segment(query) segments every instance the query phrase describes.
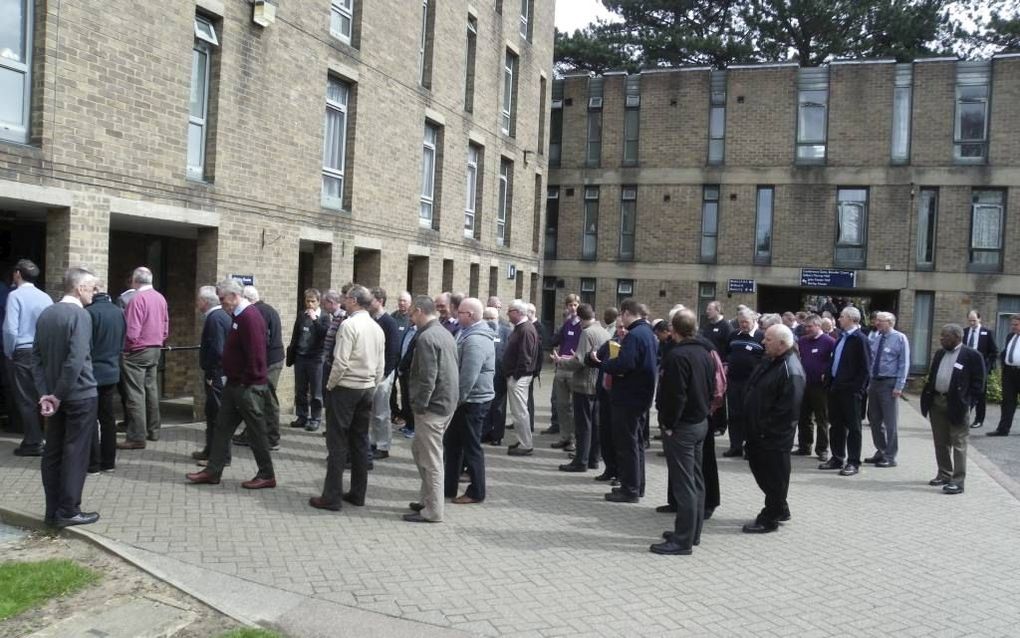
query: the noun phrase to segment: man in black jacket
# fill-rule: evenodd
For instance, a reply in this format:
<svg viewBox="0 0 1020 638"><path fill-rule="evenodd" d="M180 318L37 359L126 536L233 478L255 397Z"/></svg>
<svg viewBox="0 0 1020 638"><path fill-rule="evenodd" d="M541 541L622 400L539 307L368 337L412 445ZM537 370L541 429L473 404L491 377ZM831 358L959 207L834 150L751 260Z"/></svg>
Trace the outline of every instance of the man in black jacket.
<svg viewBox="0 0 1020 638"><path fill-rule="evenodd" d="M830 423L830 436L831 458L817 467L822 470L840 470L841 476L853 476L859 472L862 440L861 421L862 398L868 387L872 365L868 339L860 329L861 312L852 306L846 306L840 314L839 321L842 333L834 349L832 363L825 379L828 390L828 407Z"/></svg>
<svg viewBox="0 0 1020 638"><path fill-rule="evenodd" d="M744 533L766 533L776 531L780 521L790 520L790 512L787 500L790 472L790 453L797 428L805 384L805 374L795 350L793 333L786 325L778 324L767 328L763 342L765 357L754 370L747 384L743 407L746 418L746 438L751 471L758 485L765 495L765 505L754 522L743 526Z"/></svg>
<svg viewBox="0 0 1020 638"><path fill-rule="evenodd" d="M316 431L320 428L323 405L323 369L320 360L324 339L329 328L329 317L320 310L320 294L317 289L311 288L304 291L304 310L295 320L289 347L290 359L294 367L295 381L295 404L296 420L291 423L291 427L301 427L310 432Z"/></svg>
<svg viewBox="0 0 1020 638"><path fill-rule="evenodd" d="M373 397L372 422L369 430L372 460L384 459L388 458L392 440L392 429L390 399L392 387L396 376L395 371L400 358L401 340L403 334L394 318L385 312L387 296L386 291L380 287L371 288L373 299L369 312L383 331L385 338L385 364L383 381L377 385Z"/></svg>
<svg viewBox="0 0 1020 638"><path fill-rule="evenodd" d="M964 330L963 344L979 352L982 356L985 364L986 380L994 369L999 352L995 339L995 332L983 325L980 312L976 310L971 310L967 318L969 326ZM974 422L969 426L973 428L981 428L986 414L986 394L983 390L978 397L975 409Z"/></svg>
<svg viewBox="0 0 1020 638"><path fill-rule="evenodd" d="M947 324L942 330L940 337L942 348L934 355L921 399L921 413L930 419L939 474L928 483L933 486L942 486L944 494L963 494L966 471L966 459L969 413L984 390L985 378L985 368L983 359L980 353L962 343L963 329L957 324Z"/></svg>
<svg viewBox="0 0 1020 638"><path fill-rule="evenodd" d="M730 447L723 453L723 457L744 457L744 423L746 416L743 412L743 394L748 379L763 355L762 339L764 334L757 328L754 313L746 308L739 310L736 319L738 328L731 333L725 350L720 352L720 356L724 356L727 366L727 402L729 410L728 419Z"/></svg>
<svg viewBox="0 0 1020 638"><path fill-rule="evenodd" d="M517 437L517 443L509 447L508 454L512 456L525 456L533 454L533 439L528 407L528 394L541 354L538 332L527 316L527 303L515 298L507 312L508 317L514 326L507 344L503 360L503 371L507 378L509 408Z"/></svg>
<svg viewBox="0 0 1020 638"><path fill-rule="evenodd" d="M192 453L191 457L203 465L208 461L215 428L221 403L225 375L222 369L221 362L224 345L232 324L231 318L222 308L214 286L208 285L199 289L196 305L198 310L204 317L200 342L199 363L203 373L203 385L205 396L204 412L206 420L205 445L203 449ZM226 460L229 465L231 455L228 446Z"/></svg>
<svg viewBox="0 0 1020 638"><path fill-rule="evenodd" d="M705 485L702 473L704 439L708 433L709 408L714 389L715 364L709 353L710 345L697 337L697 319L692 311L685 309L675 313L671 321L675 346L667 352L662 363L662 374L658 397L658 407L668 468L670 492L677 506L674 530L664 533L664 542L650 546L650 552L668 555L690 555L693 545L699 544L705 509Z"/></svg>
<svg viewBox="0 0 1020 638"><path fill-rule="evenodd" d="M123 310L112 303L110 296L104 292L97 292L93 297L93 301L86 309L92 321L92 340L91 351L94 376L98 387L98 405L99 437L93 437L89 473L114 471L116 454L116 421L114 413L114 397L120 377L120 354L123 348L126 328Z"/></svg>

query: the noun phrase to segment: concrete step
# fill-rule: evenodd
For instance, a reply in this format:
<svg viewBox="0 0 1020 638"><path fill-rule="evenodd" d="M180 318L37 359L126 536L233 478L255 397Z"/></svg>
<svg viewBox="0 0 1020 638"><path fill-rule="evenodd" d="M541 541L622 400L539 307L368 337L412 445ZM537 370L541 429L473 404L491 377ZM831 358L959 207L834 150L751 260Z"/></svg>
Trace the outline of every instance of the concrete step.
<svg viewBox="0 0 1020 638"><path fill-rule="evenodd" d="M33 634L28 638L170 638L197 619L197 615L193 612L169 600L158 600L154 597L137 598L119 597L111 600L100 609L80 612Z"/></svg>

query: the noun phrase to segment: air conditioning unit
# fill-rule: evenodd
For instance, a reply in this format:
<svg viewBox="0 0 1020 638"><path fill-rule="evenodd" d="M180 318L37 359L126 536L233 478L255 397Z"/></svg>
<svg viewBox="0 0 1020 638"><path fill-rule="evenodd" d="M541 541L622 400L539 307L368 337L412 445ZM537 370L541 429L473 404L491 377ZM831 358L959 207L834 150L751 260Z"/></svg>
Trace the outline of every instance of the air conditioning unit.
<svg viewBox="0 0 1020 638"><path fill-rule="evenodd" d="M626 104L625 102L626 107L640 107L640 95L627 95L626 98Z"/></svg>
<svg viewBox="0 0 1020 638"><path fill-rule="evenodd" d="M264 28L269 26L275 22L276 16L276 6L268 0L254 0L253 5L253 14L252 19L255 24Z"/></svg>
<svg viewBox="0 0 1020 638"><path fill-rule="evenodd" d="M556 109L562 109L563 105L563 100L561 99L554 99L551 104L551 108Z"/></svg>
<svg viewBox="0 0 1020 638"><path fill-rule="evenodd" d="M591 109L601 109L603 105L603 97L590 97L588 103L588 107Z"/></svg>

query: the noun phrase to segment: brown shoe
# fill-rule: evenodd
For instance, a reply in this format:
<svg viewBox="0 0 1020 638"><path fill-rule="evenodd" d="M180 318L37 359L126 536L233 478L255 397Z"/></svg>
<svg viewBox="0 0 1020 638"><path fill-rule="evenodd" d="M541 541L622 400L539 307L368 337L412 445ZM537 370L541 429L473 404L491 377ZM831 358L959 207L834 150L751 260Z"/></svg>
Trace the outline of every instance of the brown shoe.
<svg viewBox="0 0 1020 638"><path fill-rule="evenodd" d="M319 509L334 511L340 511L343 507L339 504L334 505L327 502L321 497L315 496L317 497L311 497L308 502L311 507Z"/></svg>
<svg viewBox="0 0 1020 638"><path fill-rule="evenodd" d="M481 500L470 497L466 494L457 497L452 500L452 503L457 504L477 504L482 502Z"/></svg>
<svg viewBox="0 0 1020 638"><path fill-rule="evenodd" d="M140 450L146 448L146 443L143 441L134 441L126 440L117 443L116 448L120 450Z"/></svg>
<svg viewBox="0 0 1020 638"><path fill-rule="evenodd" d="M194 473L190 473L186 475L187 480L195 484L211 484L215 485L220 483L220 477L212 474L209 472L204 470Z"/></svg>
<svg viewBox="0 0 1020 638"><path fill-rule="evenodd" d="M246 489L256 489L275 488L277 484L275 478L262 478L256 477L250 480L242 482L241 486Z"/></svg>

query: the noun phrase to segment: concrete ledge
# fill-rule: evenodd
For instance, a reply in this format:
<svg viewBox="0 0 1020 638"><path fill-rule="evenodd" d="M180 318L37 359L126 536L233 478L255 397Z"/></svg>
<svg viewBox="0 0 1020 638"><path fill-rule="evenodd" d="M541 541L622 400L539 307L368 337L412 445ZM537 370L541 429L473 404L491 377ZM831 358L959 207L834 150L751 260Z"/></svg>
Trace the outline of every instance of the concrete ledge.
<svg viewBox="0 0 1020 638"><path fill-rule="evenodd" d="M196 7L213 16L223 18L225 11L225 6L223 0L196 0Z"/></svg>
<svg viewBox="0 0 1020 638"><path fill-rule="evenodd" d="M26 202L51 207L70 208L73 203L74 192L61 188L40 186L5 180L0 180L0 203L4 200L12 200L18 202Z"/></svg>
<svg viewBox="0 0 1020 638"><path fill-rule="evenodd" d="M303 226L299 228L299 240L310 241L320 243L330 244L334 243L334 235L333 231L324 229Z"/></svg>
<svg viewBox="0 0 1020 638"><path fill-rule="evenodd" d="M408 244L407 250L409 255L418 256L431 257L431 250L428 246L424 246L416 244Z"/></svg>
<svg viewBox="0 0 1020 638"><path fill-rule="evenodd" d="M194 226L219 227L220 223L220 213L213 212L155 203L139 200L134 200L114 197L110 199L110 214L115 214L166 221Z"/></svg>

